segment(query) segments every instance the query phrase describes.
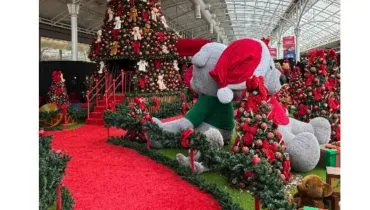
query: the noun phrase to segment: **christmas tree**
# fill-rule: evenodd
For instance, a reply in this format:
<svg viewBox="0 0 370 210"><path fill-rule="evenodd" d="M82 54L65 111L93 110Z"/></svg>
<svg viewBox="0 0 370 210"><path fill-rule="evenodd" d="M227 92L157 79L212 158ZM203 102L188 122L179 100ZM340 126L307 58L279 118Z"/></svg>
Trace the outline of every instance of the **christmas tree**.
<svg viewBox="0 0 370 210"><path fill-rule="evenodd" d="M54 103L61 109L66 109L68 108L70 104L69 99L65 85L65 80L64 80L62 72L58 70L52 72L52 83L47 94L48 96L48 103Z"/></svg>
<svg viewBox="0 0 370 210"><path fill-rule="evenodd" d="M268 161L274 168L278 170L283 180L290 180L290 162L286 147L281 134L277 129L279 123L281 123L276 110L278 107L276 99L268 96L267 89L264 84L263 77L258 77L254 76L246 82L247 88L243 94L243 98L237 111L236 117L237 123L236 129L238 136L236 139L232 148L233 152L238 153L244 153L247 155L251 154L254 155L254 159L258 159L261 157L266 157ZM247 178L251 174L246 174Z"/></svg>
<svg viewBox="0 0 370 210"><path fill-rule="evenodd" d="M340 106L339 83L338 79L339 75L338 67L336 65L336 55L334 50L329 50L325 51L321 49L319 50L313 50L309 52L309 61L308 65L305 69L304 77L304 81L299 79L294 81L295 83L290 86L296 90L292 92L293 101L297 109L295 116L297 119L308 122L311 119L317 117L325 117L330 121L332 130L331 141L340 141Z"/></svg>
<svg viewBox="0 0 370 210"><path fill-rule="evenodd" d="M178 91L184 87L179 69L179 58L175 48L175 45L179 35L169 28L162 13L161 7L161 3L154 0L143 1L141 0L130 0L129 2L121 0L110 0L107 4L107 8L105 14L104 23L96 35L91 46L89 58L98 63L102 61L109 65L109 62L123 60L132 60L133 66L122 69L132 68L129 70L136 70L133 79L134 89L139 92L152 93L156 93L168 91Z"/></svg>

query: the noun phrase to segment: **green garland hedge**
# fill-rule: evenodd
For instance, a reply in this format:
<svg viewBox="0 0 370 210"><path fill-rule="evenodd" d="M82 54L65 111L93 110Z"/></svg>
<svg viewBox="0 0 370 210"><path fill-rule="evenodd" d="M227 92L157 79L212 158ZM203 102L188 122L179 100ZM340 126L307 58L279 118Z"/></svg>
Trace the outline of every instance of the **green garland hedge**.
<svg viewBox="0 0 370 210"><path fill-rule="evenodd" d="M68 155L63 154L59 154L51 150L51 146L50 145L52 140L51 136L40 136L39 139L39 210L47 210L50 206L54 204L57 199L56 189L65 173L65 169L70 158ZM74 202L71 195L67 189L63 187L62 190L62 206L63 210L69 210L73 209Z"/></svg>
<svg viewBox="0 0 370 210"><path fill-rule="evenodd" d="M261 162L257 164L253 164L253 154L246 155L241 153L232 153L221 148L213 147L210 145L205 136L199 133L192 133L189 138L189 148L201 151L201 158L199 161L211 169L219 169L224 176L227 177L234 187L239 188L244 188L250 191L254 196L258 196L260 199L263 207L270 210L282 209L287 210L294 209L295 207L287 201L286 195L283 189L284 187L277 170L273 170L271 166L265 158L261 158ZM143 126L143 130L145 130L153 148L181 148L182 146L181 134L173 134L163 131L154 123L147 122ZM137 142L133 139L129 139L125 137L110 139L109 143L131 147L138 149L140 153L147 155L162 163L162 159L167 159L153 150L147 150L145 146ZM245 177L245 173L249 171L254 173L254 176L249 178ZM175 160L170 163L175 165L174 170L181 168ZM181 170L189 170L188 168ZM240 186L242 182L244 186ZM163 164L167 165L165 161Z"/></svg>
<svg viewBox="0 0 370 210"><path fill-rule="evenodd" d="M177 173L177 174L190 183L196 186L200 189L205 191L213 195L218 201L222 207L222 209L229 210L241 210L242 208L237 204L233 202L229 195L220 189L214 184L208 184L203 181L200 177L196 175L191 173L190 169L179 166L176 160L173 160L152 150L146 149L145 145L137 142L129 141L125 140L122 138L113 137L109 139L109 143L126 147L137 150L141 154L145 155L156 161L169 167Z"/></svg>

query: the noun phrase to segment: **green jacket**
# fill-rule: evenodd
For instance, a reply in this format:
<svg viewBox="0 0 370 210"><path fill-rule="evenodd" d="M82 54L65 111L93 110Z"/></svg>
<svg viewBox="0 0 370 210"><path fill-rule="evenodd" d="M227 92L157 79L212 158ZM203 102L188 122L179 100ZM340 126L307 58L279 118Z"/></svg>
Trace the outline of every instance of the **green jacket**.
<svg viewBox="0 0 370 210"><path fill-rule="evenodd" d="M211 96L202 95L197 101L197 102L189 112L184 116L194 125L192 126L197 127L203 122L207 123L217 128L227 130L233 130L234 126L234 115L233 110L232 103L223 104L219 101L217 97Z"/></svg>

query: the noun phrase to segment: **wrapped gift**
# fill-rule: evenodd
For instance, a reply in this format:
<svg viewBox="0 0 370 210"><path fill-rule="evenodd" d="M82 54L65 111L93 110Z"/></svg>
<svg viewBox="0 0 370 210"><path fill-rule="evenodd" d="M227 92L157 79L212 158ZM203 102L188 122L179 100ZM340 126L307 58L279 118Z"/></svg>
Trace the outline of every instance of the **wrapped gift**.
<svg viewBox="0 0 370 210"><path fill-rule="evenodd" d="M320 158L318 166L322 168L326 168L327 166L334 167L340 167L340 147L329 144L325 144L327 145L322 145L320 149Z"/></svg>

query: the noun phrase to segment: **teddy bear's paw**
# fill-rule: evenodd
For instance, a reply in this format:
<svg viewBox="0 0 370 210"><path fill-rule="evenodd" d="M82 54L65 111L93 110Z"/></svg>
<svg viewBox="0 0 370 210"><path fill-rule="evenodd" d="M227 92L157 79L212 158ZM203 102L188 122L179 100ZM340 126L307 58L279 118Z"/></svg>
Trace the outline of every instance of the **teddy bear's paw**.
<svg viewBox="0 0 370 210"><path fill-rule="evenodd" d="M287 147L287 151L289 155L291 161L292 169L297 172L305 172L310 171L315 168L319 160L320 156L320 147L317 139L313 134L308 132L304 132L297 135L290 141L286 141Z"/></svg>
<svg viewBox="0 0 370 210"><path fill-rule="evenodd" d="M223 147L224 145L223 137L222 136L219 130L214 128L209 128L208 130L203 133L207 138L207 141L210 142L211 145L215 147Z"/></svg>
<svg viewBox="0 0 370 210"><path fill-rule="evenodd" d="M198 174L200 174L204 172L209 171L209 169L207 167L203 166L203 164L199 162L195 162L194 165L194 170L195 168L194 172Z"/></svg>
<svg viewBox="0 0 370 210"><path fill-rule="evenodd" d="M176 159L180 165L184 167L188 167L190 166L189 162L189 158L182 154L183 153L179 153L176 155Z"/></svg>
<svg viewBox="0 0 370 210"><path fill-rule="evenodd" d="M331 126L328 120L322 117L319 117L311 119L309 123L313 126L314 130L314 133L318 140L319 144L327 144L330 140L331 130Z"/></svg>

